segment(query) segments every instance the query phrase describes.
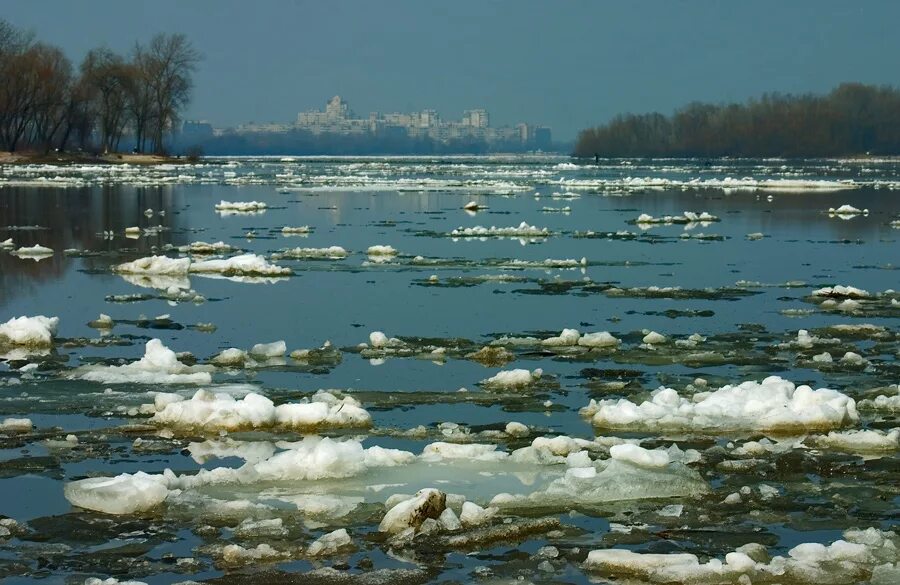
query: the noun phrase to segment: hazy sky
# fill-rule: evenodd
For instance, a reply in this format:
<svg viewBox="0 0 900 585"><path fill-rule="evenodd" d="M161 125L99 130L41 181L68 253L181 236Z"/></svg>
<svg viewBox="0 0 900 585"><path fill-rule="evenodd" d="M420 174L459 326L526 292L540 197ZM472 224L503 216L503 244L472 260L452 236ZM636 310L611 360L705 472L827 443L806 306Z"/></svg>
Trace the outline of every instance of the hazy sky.
<svg viewBox="0 0 900 585"><path fill-rule="evenodd" d="M688 101L737 101L768 91L794 92L825 91L843 80L900 85L900 33L900 1L882 1L618 1L361 0L355 1L235 0L2 0L1 16L16 25L34 30L42 40L61 46L76 61L90 48L101 44L122 52L156 32L184 32L205 56L195 78L195 95L186 117L207 119L218 126L250 121L292 121L300 110L319 108L335 93L343 96L357 114L435 108L446 118L459 118L463 109L486 107L495 125L527 121L552 126L555 139L571 139L580 128L602 122L618 112L658 110L667 113Z"/></svg>

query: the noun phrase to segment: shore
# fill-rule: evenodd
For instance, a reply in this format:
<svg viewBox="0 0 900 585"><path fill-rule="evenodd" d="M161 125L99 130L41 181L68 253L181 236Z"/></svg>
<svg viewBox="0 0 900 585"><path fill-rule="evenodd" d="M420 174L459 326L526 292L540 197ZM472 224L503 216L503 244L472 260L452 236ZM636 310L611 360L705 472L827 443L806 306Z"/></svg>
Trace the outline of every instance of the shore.
<svg viewBox="0 0 900 585"><path fill-rule="evenodd" d="M0 152L0 164L118 164L149 165L168 164L186 162L185 157L177 157L148 154L115 153L98 155L86 153L69 152L63 153L52 153L45 154L33 152Z"/></svg>

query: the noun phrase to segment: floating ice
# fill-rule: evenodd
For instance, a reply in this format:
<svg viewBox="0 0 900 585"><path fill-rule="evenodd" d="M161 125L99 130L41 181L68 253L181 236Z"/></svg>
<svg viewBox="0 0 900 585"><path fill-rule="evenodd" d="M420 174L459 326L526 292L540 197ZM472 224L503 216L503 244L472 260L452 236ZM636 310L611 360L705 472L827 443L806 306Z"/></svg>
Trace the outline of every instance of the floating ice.
<svg viewBox="0 0 900 585"><path fill-rule="evenodd" d="M131 383L154 384L211 384L211 376L207 369L200 366L188 366L178 361L175 352L163 345L159 339L152 339L146 343L145 354L140 360L121 366L83 366L72 376L86 380L110 384Z"/></svg>
<svg viewBox="0 0 900 585"><path fill-rule="evenodd" d="M501 508L553 507L570 508L572 503L591 504L616 501L692 496L709 492L709 487L697 472L687 467L685 463L696 460L699 454L691 451L683 452L675 446L667 450L647 450L635 445L623 444L611 448L611 459L595 462L592 466L570 466L563 476L551 482L546 488L527 495L498 494L491 501L491 505ZM573 462L583 463L575 454Z"/></svg>
<svg viewBox="0 0 900 585"><path fill-rule="evenodd" d="M369 336L369 347L377 349L384 349L386 348L402 346L403 342L396 338L388 338L382 331L372 331Z"/></svg>
<svg viewBox="0 0 900 585"><path fill-rule="evenodd" d="M888 452L900 449L900 428L895 428L887 432L876 430L855 430L839 432L832 431L826 435L813 436L808 442L819 447L830 448L853 452Z"/></svg>
<svg viewBox="0 0 900 585"><path fill-rule="evenodd" d="M275 452L275 445L267 441L238 441L227 437L220 439L212 439L201 442L190 442L187 448L195 462L202 464L211 459L222 459L230 457L236 457L254 463L270 458Z"/></svg>
<svg viewBox="0 0 900 585"><path fill-rule="evenodd" d="M258 358L262 358L266 359L285 356L286 350L286 343L282 340L272 342L270 343L259 343L254 345L249 351L249 355Z"/></svg>
<svg viewBox="0 0 900 585"><path fill-rule="evenodd" d="M889 387L893 394L880 394L871 399L866 399L859 402L860 409L888 411L900 411L900 388L896 385Z"/></svg>
<svg viewBox="0 0 900 585"><path fill-rule="evenodd" d="M222 547L219 553L222 563L228 565L241 565L251 563L256 561L273 562L290 558L291 554L274 549L271 545L264 543L259 544L255 547L247 548L232 543Z"/></svg>
<svg viewBox="0 0 900 585"><path fill-rule="evenodd" d="M562 187L572 190L612 190L639 191L649 189L659 190L674 189L701 189L736 190L817 191L834 191L860 188L860 184L852 180L766 179L758 179L750 177L739 178L729 177L722 179L705 179L697 178L685 180L671 179L660 177L628 177L612 179L560 179L559 183Z"/></svg>
<svg viewBox="0 0 900 585"><path fill-rule="evenodd" d="M667 339L665 336L654 331L651 331L642 338L643 343L650 345L666 343Z"/></svg>
<svg viewBox="0 0 900 585"><path fill-rule="evenodd" d="M290 268L278 266L270 263L261 255L245 254L224 259L207 260L190 263L190 273L209 274L220 274L226 276L286 276L292 273Z"/></svg>
<svg viewBox="0 0 900 585"><path fill-rule="evenodd" d="M575 329L563 329L559 336L549 338L541 341L542 345L549 346L573 346L578 345L581 335L579 331Z"/></svg>
<svg viewBox="0 0 900 585"><path fill-rule="evenodd" d="M812 296L843 298L868 298L872 296L868 291L851 286L836 285L832 287L823 287L812 292Z"/></svg>
<svg viewBox="0 0 900 585"><path fill-rule="evenodd" d="M192 261L188 258L176 259L156 255L142 258L113 267L114 272L126 274L176 275L184 275L188 273Z"/></svg>
<svg viewBox="0 0 900 585"><path fill-rule="evenodd" d="M352 541L346 529L342 528L323 535L312 543L310 545L307 550L307 555L312 557L333 555L342 550L352 547Z"/></svg>
<svg viewBox="0 0 900 585"><path fill-rule="evenodd" d="M374 245L367 248L367 255L372 256L394 256L398 254L397 250L391 246L387 245Z"/></svg>
<svg viewBox="0 0 900 585"><path fill-rule="evenodd" d="M478 526L487 522L497 513L499 509L495 507L484 508L470 501L467 501L463 503L459 519L460 523L466 527Z"/></svg>
<svg viewBox="0 0 900 585"><path fill-rule="evenodd" d="M622 549L595 550L590 552L584 565L586 569L623 578L639 579L655 583L690 583L698 585L718 585L728 583L795 583L807 585L837 585L866 582L877 573L895 571L900 560L900 537L893 533L872 528L865 530L848 530L843 533L844 540L838 540L827 546L819 543L803 543L792 548L786 557L776 556L770 560L764 547L758 544L745 545L726 555L724 561L715 558L701 564L696 555L685 553L662 554L640 553Z"/></svg>
<svg viewBox="0 0 900 585"><path fill-rule="evenodd" d="M15 247L15 245L12 237L0 242L0 248L5 249L7 249Z"/></svg>
<svg viewBox="0 0 900 585"><path fill-rule="evenodd" d="M13 255L24 258L32 258L36 260L42 259L53 255L54 251L50 248L36 244L36 245L29 247L21 247L10 253Z"/></svg>
<svg viewBox="0 0 900 585"><path fill-rule="evenodd" d="M104 580L96 577L86 578L83 585L149 585L145 582L133 580L120 581L114 577L110 577Z"/></svg>
<svg viewBox="0 0 900 585"><path fill-rule="evenodd" d="M656 217L646 214L642 214L633 222L637 224L677 224L700 223L704 223L720 221L719 218L704 211L699 213L686 211L681 215Z"/></svg>
<svg viewBox="0 0 900 585"><path fill-rule="evenodd" d="M241 366L249 359L249 355L246 351L236 348L229 348L224 350L210 359L211 363L221 366Z"/></svg>
<svg viewBox="0 0 900 585"><path fill-rule="evenodd" d="M717 431L753 430L788 431L793 430L838 428L856 422L858 417L854 400L838 391L823 388L815 390L805 385L797 387L792 383L777 376L770 376L760 383L748 381L736 386L725 386L713 392L701 392L690 398L682 397L673 389L662 387L652 393L650 400L637 405L627 399L592 401L581 411L591 417L593 424L601 427L653 431L680 430Z"/></svg>
<svg viewBox="0 0 900 585"><path fill-rule="evenodd" d="M196 254L197 255L207 255L228 253L234 251L236 248L221 241L213 243L199 241L177 248L180 252Z"/></svg>
<svg viewBox="0 0 900 585"><path fill-rule="evenodd" d="M450 235L454 237L546 237L552 235L550 231L546 228L540 228L530 225L523 221L518 226L512 227L497 227L493 226L489 227L478 226L467 228L459 227L451 231Z"/></svg>
<svg viewBox="0 0 900 585"><path fill-rule="evenodd" d="M33 424L31 420L27 418L4 418L0 423L0 432L8 434L13 433L27 433L31 431L33 427Z"/></svg>
<svg viewBox="0 0 900 585"><path fill-rule="evenodd" d="M608 332L604 331L602 332L588 333L579 338L578 345L591 348L610 347L614 347L619 345L622 342Z"/></svg>
<svg viewBox="0 0 900 585"><path fill-rule="evenodd" d="M278 253L278 257L283 258L296 258L300 259L307 258L323 258L336 259L345 258L350 253L342 247L338 246L332 246L323 248L299 247L284 250Z"/></svg>
<svg viewBox="0 0 900 585"><path fill-rule="evenodd" d="M64 495L73 505L110 514L127 514L149 510L159 505L167 498L169 491L165 481L159 476L150 475L140 471L133 474L123 474L110 478L89 478L69 483L64 488Z"/></svg>
<svg viewBox="0 0 900 585"><path fill-rule="evenodd" d="M297 482L344 478L360 474L373 467L403 465L415 461L415 456L409 452L373 447L365 450L358 441L350 440L339 441L315 436L307 436L302 441L279 444L287 449L265 460L254 463L249 462L237 469L222 467L211 470L200 470L197 474L176 476L171 470L152 475L141 472L120 475L112 478L90 478L71 482L65 486L65 496L71 503L84 508L111 514L128 514L153 508L174 495L183 496L185 491L211 485L248 484L258 482Z"/></svg>
<svg viewBox="0 0 900 585"><path fill-rule="evenodd" d="M245 429L280 428L300 430L308 430L328 428L361 428L371 425L371 417L353 397L338 398L329 392L318 392L307 402L282 404L276 407L271 400L256 393L250 393L239 400L228 394L199 390L189 401L176 394L158 393L154 405L148 405L154 413L150 421L155 424L171 428L194 429L206 432L231 431Z"/></svg>
<svg viewBox="0 0 900 585"><path fill-rule="evenodd" d="M410 528L415 529L419 528L426 519L438 519L446 508L446 494L434 488L421 489L413 498L404 500L390 508L379 525L379 532L400 533Z"/></svg>
<svg viewBox="0 0 900 585"><path fill-rule="evenodd" d="M530 432L528 426L522 423L515 421L510 421L505 427L504 432L510 436L519 437L527 436Z"/></svg>
<svg viewBox="0 0 900 585"><path fill-rule="evenodd" d="M539 380L543 373L543 369L535 369L533 372L526 369L509 370L501 371L489 378L482 381L483 385L495 388L520 388L531 384Z"/></svg>
<svg viewBox="0 0 900 585"><path fill-rule="evenodd" d="M269 206L266 203L257 201L241 202L231 202L223 200L221 202L215 205L215 210L224 215L231 213L251 213L263 211Z"/></svg>
<svg viewBox="0 0 900 585"><path fill-rule="evenodd" d="M424 446L421 458L426 461L434 462L460 459L474 461L499 461L507 458L510 454L497 450L497 446L492 444L435 442Z"/></svg>
<svg viewBox="0 0 900 585"><path fill-rule="evenodd" d="M309 226L300 226L294 227L288 226L284 226L281 231L283 236L300 235L309 234L311 230Z"/></svg>
<svg viewBox="0 0 900 585"><path fill-rule="evenodd" d="M0 345L10 345L45 348L51 346L59 323L59 317L48 317L41 315L32 317L22 316L17 318L13 318L0 325Z"/></svg>
<svg viewBox="0 0 900 585"><path fill-rule="evenodd" d="M869 211L868 209L861 210L849 204L844 204L837 208L829 208L828 212L829 216L834 217L836 216L845 219L860 215L868 215Z"/></svg>

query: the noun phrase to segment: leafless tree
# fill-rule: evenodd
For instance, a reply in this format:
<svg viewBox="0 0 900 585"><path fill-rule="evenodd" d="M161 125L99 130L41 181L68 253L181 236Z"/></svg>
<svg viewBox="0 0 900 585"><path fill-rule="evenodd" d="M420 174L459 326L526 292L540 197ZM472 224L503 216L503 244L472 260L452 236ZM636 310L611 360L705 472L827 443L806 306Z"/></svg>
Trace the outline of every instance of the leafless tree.
<svg viewBox="0 0 900 585"><path fill-rule="evenodd" d="M73 138L80 147L86 148L96 132L102 151L117 151L126 129L133 131L137 149L143 153L148 142L154 152L163 153L165 137L177 124L181 112L191 97L192 75L200 56L183 34L158 34L145 46L136 44L129 60L104 47L91 50L81 64L77 75L73 74L71 63L59 49L33 40L33 36L0 19L0 147L12 151L21 147L40 148L45 154L52 148L64 149Z"/></svg>
<svg viewBox="0 0 900 585"><path fill-rule="evenodd" d="M62 51L55 47L39 44L33 47L36 81L35 99L32 110L31 123L31 143L40 146L45 154L53 147L54 141L66 120L72 85L72 66Z"/></svg>
<svg viewBox="0 0 900 585"><path fill-rule="evenodd" d="M161 154L164 150L164 138L167 132L176 126L180 112L190 99L193 85L191 76L200 58L200 54L194 49L187 37L181 34L158 34L152 38L145 50L144 63L153 111L151 145L154 152Z"/></svg>
<svg viewBox="0 0 900 585"><path fill-rule="evenodd" d="M132 54L132 76L129 88L129 111L135 138L135 144L138 152L144 152L148 138L153 133L155 118L155 101L150 80L155 68L154 61L143 46L137 43Z"/></svg>
<svg viewBox="0 0 900 585"><path fill-rule="evenodd" d="M131 79L131 68L122 57L105 48L99 48L89 51L81 65L81 73L90 90L90 101L99 126L101 145L105 152L116 151L127 123L128 89Z"/></svg>

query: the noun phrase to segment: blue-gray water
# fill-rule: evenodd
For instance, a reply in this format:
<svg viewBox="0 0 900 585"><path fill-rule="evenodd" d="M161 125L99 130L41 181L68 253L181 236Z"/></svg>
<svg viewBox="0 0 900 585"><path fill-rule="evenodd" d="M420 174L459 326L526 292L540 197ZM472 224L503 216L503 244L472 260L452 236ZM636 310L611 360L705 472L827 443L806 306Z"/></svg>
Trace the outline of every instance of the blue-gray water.
<svg viewBox="0 0 900 585"><path fill-rule="evenodd" d="M747 542L761 542L777 555L802 542L831 543L847 528L895 528L898 516L898 449L871 456L809 447L762 455L758 466L735 472L718 465L735 443L766 436L758 431L706 437L595 430L578 412L592 398L628 397L639 402L661 384L681 391L700 376L716 387L776 375L795 382L842 391L857 400L897 392L897 285L900 163L889 161L611 161L572 168L567 159L550 157L275 159L212 160L194 167L0 167L0 241L12 237L16 247L40 244L55 251L40 262L0 252L0 322L19 315L59 316L59 333L49 354L8 360L0 373L0 417L30 417L34 431L0 438L0 514L21 522L17 532L0 541L0 576L12 582L79 582L89 575L163 583L277 569L296 573L334 564L353 574L381 568L425 567L428 579L517 578L548 582L589 580L580 564L591 549L623 546L644 552L694 552L703 558L720 556ZM312 365L287 358L278 366L214 371L213 385L247 383L276 402L292 402L321 388L353 394L372 415L372 430L351 432L364 443L420 452L425 444L445 439L437 425L450 421L471 429L475 441L513 450L542 435L639 437L647 448L677 443L704 454L694 466L714 490L702 496L657 500L644 499L552 510L564 527L554 532L448 552L396 551L375 533L387 496L428 487L400 474L371 472L362 483L395 485L368 491L365 506L339 521L312 523L285 508L267 514L283 518L290 537L242 541L231 533L240 520L160 507L137 515L112 516L71 507L62 494L65 483L86 477L241 465L239 458L192 460L187 444L217 437L196 431L161 435L139 414L127 409L152 401L151 390L193 392L194 388L123 384L114 386L68 378L83 364L138 359L153 337L204 362L222 349L284 339L289 351L333 343L341 357ZM341 246L351 253L340 260L273 260L294 274L277 282L254 283L190 276L190 285L206 302L173 302L160 297L165 290L133 285L109 267L155 253L178 257L176 247L198 241L225 243L269 258L284 248ZM503 366L485 366L464 356L504 335L550 337L565 328L610 332L623 342L617 352L575 355L542 347L512 348L515 359ZM319 560L296 557L269 565L224 566L210 550L227 543L301 545L338 527L347 527L357 549ZM498 492L528 492L529 481L485 467L458 473L445 468L439 487L485 505ZM505 368L544 369L541 385L515 393L493 393L477 383ZM825 308L809 296L814 289L849 284L873 294L856 312ZM452 229L477 226L517 227L522 221L549 231L541 238L453 238ZM370 360L356 349L376 330L404 341L410 352ZM680 340L696 333L707 338L697 350L640 348L646 329ZM706 224L637 226L638 215L675 215L706 211L721 220ZM783 492L775 502L750 499L735 507L721 504L730 493L765 482ZM220 200L265 202L264 214L222 216L213 209ZM899 426L896 412L864 411L856 427L886 430ZM863 355L866 366L818 365L810 356L826 351ZM789 348L799 329L842 340L833 347ZM829 326L868 323L883 328L878 335L836 335ZM528 438L487 438L512 420L530 426ZM244 441L299 440L294 432L233 434ZM537 573L535 550L549 543L562 553ZM390 244L400 253L381 264L370 260L365 249ZM108 336L86 325L102 312L117 322ZM426 344L450 348L444 359L411 355ZM850 217L830 216L826 210L848 204L868 213ZM660 517L655 511L673 502L686 505L681 517ZM544 259L575 259L575 268L547 268ZM124 228L164 226L129 240ZM310 234L284 236L283 226L310 226ZM754 179L737 189L720 182L727 177ZM487 208L471 214L461 208L472 200ZM633 526L630 534L610 530L610 522ZM71 433L80 439L74 447L58 446ZM247 494L217 493L221 499L251 499ZM16 370L29 362L39 366L25 375ZM713 357L686 357L697 351L712 351ZM628 182L628 176L669 180ZM426 434L406 433L421 424Z"/></svg>

